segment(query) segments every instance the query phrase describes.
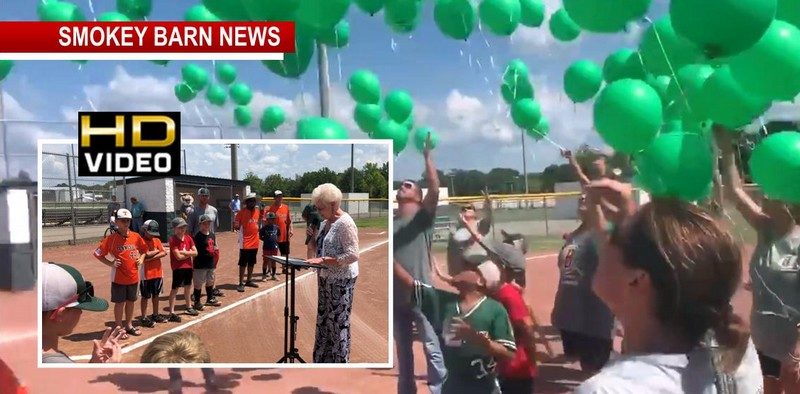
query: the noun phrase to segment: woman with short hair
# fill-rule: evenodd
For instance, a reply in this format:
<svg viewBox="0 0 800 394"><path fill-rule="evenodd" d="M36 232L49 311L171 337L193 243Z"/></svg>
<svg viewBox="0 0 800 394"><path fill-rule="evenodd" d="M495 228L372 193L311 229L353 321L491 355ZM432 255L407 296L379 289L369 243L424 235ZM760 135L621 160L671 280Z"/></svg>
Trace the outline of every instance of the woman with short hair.
<svg viewBox="0 0 800 394"><path fill-rule="evenodd" d="M327 269L320 270L318 277L318 308L316 334L313 357L314 363L349 363L351 333L350 318L352 310L355 283L358 275L358 262L359 252L357 227L351 216L341 209L342 193L334 184L326 183L315 188L312 193L312 202L323 219L316 240L317 250L316 257L307 262L325 265Z"/></svg>

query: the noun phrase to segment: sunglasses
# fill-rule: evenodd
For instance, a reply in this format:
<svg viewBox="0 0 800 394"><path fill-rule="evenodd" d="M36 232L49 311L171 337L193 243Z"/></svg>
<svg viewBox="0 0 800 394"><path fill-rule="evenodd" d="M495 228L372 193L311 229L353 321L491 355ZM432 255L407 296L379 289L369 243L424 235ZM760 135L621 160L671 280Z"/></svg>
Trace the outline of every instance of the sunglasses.
<svg viewBox="0 0 800 394"><path fill-rule="evenodd" d="M58 316L72 304L76 302L81 303L90 302L94 295L94 289L92 284L90 281L86 281L84 290L81 291L71 297L52 312L49 319L54 321Z"/></svg>
<svg viewBox="0 0 800 394"><path fill-rule="evenodd" d="M403 188L410 189L415 187L416 186L413 182L407 181L406 181L401 184L402 189Z"/></svg>
<svg viewBox="0 0 800 394"><path fill-rule="evenodd" d="M465 206L461 208L461 209L462 214L464 212L473 211L475 210L473 206Z"/></svg>

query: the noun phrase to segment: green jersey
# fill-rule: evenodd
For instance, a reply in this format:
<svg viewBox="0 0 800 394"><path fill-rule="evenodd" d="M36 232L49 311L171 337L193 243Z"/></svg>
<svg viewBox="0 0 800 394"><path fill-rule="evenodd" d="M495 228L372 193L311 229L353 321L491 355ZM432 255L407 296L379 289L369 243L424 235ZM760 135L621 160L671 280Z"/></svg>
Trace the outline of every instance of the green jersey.
<svg viewBox="0 0 800 394"><path fill-rule="evenodd" d="M436 289L420 282L415 282L415 301L437 332L446 335L452 318L462 318L476 331L492 340L505 346L512 351L516 350L513 332L507 313L503 306L494 300L484 296L470 311L461 311L457 294ZM495 360L481 348L453 338L448 338L442 342L442 351L448 374L443 389L443 393L488 393L499 392Z"/></svg>

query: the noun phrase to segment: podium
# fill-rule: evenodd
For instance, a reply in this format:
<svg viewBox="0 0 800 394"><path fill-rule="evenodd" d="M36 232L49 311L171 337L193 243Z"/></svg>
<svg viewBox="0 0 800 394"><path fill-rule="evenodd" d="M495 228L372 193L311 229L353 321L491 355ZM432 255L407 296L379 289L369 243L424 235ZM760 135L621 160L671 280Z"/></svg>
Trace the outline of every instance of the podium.
<svg viewBox="0 0 800 394"><path fill-rule="evenodd" d="M268 259L282 265L286 281L285 290L284 325L284 356L276 362L279 363L306 363L299 354L298 350L296 346L297 326L299 318L296 314L295 305L295 274L297 269L328 269L323 265L309 263L305 260L291 257L287 256L267 256Z"/></svg>

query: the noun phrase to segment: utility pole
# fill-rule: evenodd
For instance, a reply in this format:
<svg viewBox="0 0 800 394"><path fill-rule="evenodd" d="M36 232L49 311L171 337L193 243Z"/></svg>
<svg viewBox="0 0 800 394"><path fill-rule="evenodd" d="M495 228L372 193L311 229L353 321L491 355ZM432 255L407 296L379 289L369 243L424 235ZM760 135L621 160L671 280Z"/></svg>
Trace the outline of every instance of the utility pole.
<svg viewBox="0 0 800 394"><path fill-rule="evenodd" d="M4 107L3 94L2 86L0 84L0 128L2 128L3 142L3 152L5 168L5 178L10 180L10 162L9 158L8 145L7 130Z"/></svg>
<svg viewBox="0 0 800 394"><path fill-rule="evenodd" d="M351 168L350 166L351 172L351 185L350 192L353 193L355 192L355 182L354 161L354 144L351 144Z"/></svg>
<svg viewBox="0 0 800 394"><path fill-rule="evenodd" d="M320 115L323 117L328 117L329 113L329 91L330 87L329 80L329 71L326 46L318 41L317 40L318 64L318 75L320 99Z"/></svg>
<svg viewBox="0 0 800 394"><path fill-rule="evenodd" d="M188 175L187 168L187 162L186 149L182 149L183 157L183 173L184 175Z"/></svg>
<svg viewBox="0 0 800 394"><path fill-rule="evenodd" d="M230 145L231 153L231 179L235 181L236 180L238 180L238 164L237 151L238 145L236 144L232 144Z"/></svg>
<svg viewBox="0 0 800 394"><path fill-rule="evenodd" d="M529 194L529 186L527 169L526 164L525 141L525 131L521 129L521 139L522 147L523 165L524 182L525 190L525 194Z"/></svg>

